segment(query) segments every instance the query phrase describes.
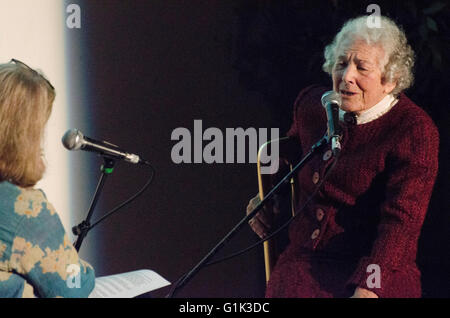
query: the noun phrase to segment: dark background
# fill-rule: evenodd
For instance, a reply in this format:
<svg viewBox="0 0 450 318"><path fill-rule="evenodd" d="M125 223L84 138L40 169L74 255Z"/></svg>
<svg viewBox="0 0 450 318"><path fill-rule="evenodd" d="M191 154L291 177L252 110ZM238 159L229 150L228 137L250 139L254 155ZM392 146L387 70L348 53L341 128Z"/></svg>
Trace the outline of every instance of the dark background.
<svg viewBox="0 0 450 318"><path fill-rule="evenodd" d="M146 158L156 168L156 176L149 190L136 201L91 231L82 248L81 255L94 265L98 276L145 268L153 269L172 282L191 268L243 217L248 200L257 193L256 164L174 164L171 159L171 132L178 127L185 127L193 132L193 119L202 119L203 128L261 128L279 127L282 135L289 128L293 102L299 90L312 83L331 84L330 79L321 69L324 49L348 18L366 14L367 1L224 1L138 0L128 1L110 0L70 1L80 5L82 16L81 29L68 31L67 47L74 76L86 86L87 92L71 91L71 96L87 107L84 124L80 128L88 135L113 142ZM421 2L417 1L377 1L383 15L388 15L403 26L417 56L415 85L406 94L428 112L438 127L441 135L440 170L420 241L418 262L422 270L424 297L449 297L450 248L449 179L449 110L448 82L450 45L449 19L450 4L442 1ZM234 259L205 268L176 295L180 297L262 297L265 291L262 246ZM145 168L119 163L107 183L99 206L94 215L94 220L138 190L151 174ZM245 247L256 241L256 236L246 227L219 254L224 255ZM91 156L90 181L81 186L89 193L93 193L101 159ZM152 293L154 297L161 297L168 293L168 287Z"/></svg>

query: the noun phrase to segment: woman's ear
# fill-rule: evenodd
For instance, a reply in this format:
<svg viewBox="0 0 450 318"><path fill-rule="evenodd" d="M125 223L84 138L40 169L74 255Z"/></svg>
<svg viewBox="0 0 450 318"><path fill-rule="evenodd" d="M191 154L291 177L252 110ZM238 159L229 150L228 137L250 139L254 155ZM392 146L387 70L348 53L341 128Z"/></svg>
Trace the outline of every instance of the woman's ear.
<svg viewBox="0 0 450 318"><path fill-rule="evenodd" d="M396 82L390 82L383 84L384 88L384 93L389 94L394 90L397 84Z"/></svg>

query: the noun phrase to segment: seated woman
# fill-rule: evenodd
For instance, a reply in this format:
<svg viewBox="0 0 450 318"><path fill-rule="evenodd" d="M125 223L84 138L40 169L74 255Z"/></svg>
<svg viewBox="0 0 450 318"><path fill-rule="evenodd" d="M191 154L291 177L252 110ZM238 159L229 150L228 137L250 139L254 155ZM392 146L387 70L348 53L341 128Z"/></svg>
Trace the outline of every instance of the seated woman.
<svg viewBox="0 0 450 318"><path fill-rule="evenodd" d="M365 17L360 17L348 21L325 50L325 62L322 68L332 76L333 90L341 96L340 112L343 135L341 140L342 150L338 158L331 157L329 147L314 157L297 175L299 188L297 208L301 208L320 184L320 190L292 222L289 229L289 244L276 263L266 290L266 297L421 297L420 272L416 264L418 241L438 169L439 136L436 127L428 115L403 93L413 82L412 68L414 63L414 54L403 31L390 19L381 16L381 28L370 28ZM293 124L287 135L296 142L299 153L305 153L325 134L327 122L325 110L321 103L321 96L329 89L312 85L302 91L295 102ZM254 231L263 238L269 231L270 210L264 210L249 221ZM250 201L248 210L255 206L259 200L255 198ZM336 164L325 179L326 172L337 159Z"/></svg>
<svg viewBox="0 0 450 318"><path fill-rule="evenodd" d="M42 191L32 187L42 178L45 168L41 146L45 127L50 115L56 91L47 79L42 75L17 60L12 60L9 64L0 64L0 275L0 297L87 297L93 289L95 282L94 269L80 258L71 243L55 210Z"/></svg>

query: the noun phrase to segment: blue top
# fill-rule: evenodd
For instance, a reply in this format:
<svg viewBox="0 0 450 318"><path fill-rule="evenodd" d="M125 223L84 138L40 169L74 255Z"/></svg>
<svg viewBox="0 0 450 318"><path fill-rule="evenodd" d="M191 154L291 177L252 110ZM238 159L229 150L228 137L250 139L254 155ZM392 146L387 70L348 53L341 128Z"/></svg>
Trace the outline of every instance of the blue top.
<svg viewBox="0 0 450 318"><path fill-rule="evenodd" d="M75 249L69 240L58 215L53 207L47 200L43 191L30 188L22 188L5 181L0 183L0 297L87 297L95 286L95 274L92 266L80 259Z"/></svg>

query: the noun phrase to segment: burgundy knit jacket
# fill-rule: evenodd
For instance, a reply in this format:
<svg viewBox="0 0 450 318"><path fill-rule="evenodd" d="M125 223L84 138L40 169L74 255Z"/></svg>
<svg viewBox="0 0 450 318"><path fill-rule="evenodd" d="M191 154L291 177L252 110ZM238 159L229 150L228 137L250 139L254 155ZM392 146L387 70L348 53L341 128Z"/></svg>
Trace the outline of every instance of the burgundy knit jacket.
<svg viewBox="0 0 450 318"><path fill-rule="evenodd" d="M272 273L266 292L266 297L350 297L357 286L371 290L380 297L421 297L420 273L416 264L417 245L438 169L438 155L439 137L437 129L428 115L402 93L398 102L389 112L370 122L358 125L341 123L343 129L342 150L336 164L323 183L319 191L291 223L289 230L289 245L279 258ZM298 145L299 154L305 154L326 132L326 113L320 102L322 95L327 89L312 85L302 91L295 102L293 124L288 134ZM297 211L304 204L337 158L330 157L329 147L324 147L298 174L298 194Z"/></svg>

